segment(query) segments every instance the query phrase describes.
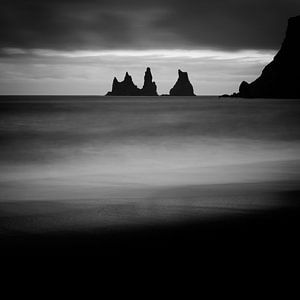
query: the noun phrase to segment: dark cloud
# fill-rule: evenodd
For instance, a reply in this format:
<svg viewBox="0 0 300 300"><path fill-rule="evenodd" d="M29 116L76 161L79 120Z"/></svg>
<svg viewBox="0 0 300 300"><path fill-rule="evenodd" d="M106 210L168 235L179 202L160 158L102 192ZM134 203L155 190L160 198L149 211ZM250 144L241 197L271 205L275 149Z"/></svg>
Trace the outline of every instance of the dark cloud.
<svg viewBox="0 0 300 300"><path fill-rule="evenodd" d="M77 49L156 48L165 48L169 47L186 48L212 47L226 49L275 49L279 47L286 25L288 17L300 14L300 0L294 0L180 0L154 0L150 1L136 0L53 0L49 1L35 0L0 0L0 47L31 48L60 49L66 50Z"/></svg>

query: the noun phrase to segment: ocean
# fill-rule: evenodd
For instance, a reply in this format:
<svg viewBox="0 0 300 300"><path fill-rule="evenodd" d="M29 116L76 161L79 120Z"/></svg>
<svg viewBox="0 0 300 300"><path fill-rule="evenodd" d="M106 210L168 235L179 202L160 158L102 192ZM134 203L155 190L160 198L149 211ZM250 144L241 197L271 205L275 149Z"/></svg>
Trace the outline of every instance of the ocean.
<svg viewBox="0 0 300 300"><path fill-rule="evenodd" d="M295 190L299 187L300 173L300 102L296 100L219 98L215 97L121 97L74 96L1 96L0 104L0 235L85 230L118 226L137 226L153 224L167 224L181 221L217 218L226 215L241 215L283 206L283 198L277 196L283 191Z"/></svg>

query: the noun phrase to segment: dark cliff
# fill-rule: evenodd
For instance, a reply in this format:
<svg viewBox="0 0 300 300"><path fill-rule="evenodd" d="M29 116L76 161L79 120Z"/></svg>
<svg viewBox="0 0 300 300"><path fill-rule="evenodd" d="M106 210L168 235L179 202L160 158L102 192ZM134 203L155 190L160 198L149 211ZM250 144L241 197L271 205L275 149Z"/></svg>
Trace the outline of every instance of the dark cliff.
<svg viewBox="0 0 300 300"><path fill-rule="evenodd" d="M192 84L190 83L187 72L183 72L180 70L178 70L178 78L174 86L170 91L170 96L195 96Z"/></svg>
<svg viewBox="0 0 300 300"><path fill-rule="evenodd" d="M285 38L279 51L274 58L273 61L264 68L260 77L251 83L250 84L244 81L241 84L239 88L239 92L233 96L248 98L300 98L300 77L299 73L300 69L300 44L299 40L300 32L300 15L289 19Z"/></svg>

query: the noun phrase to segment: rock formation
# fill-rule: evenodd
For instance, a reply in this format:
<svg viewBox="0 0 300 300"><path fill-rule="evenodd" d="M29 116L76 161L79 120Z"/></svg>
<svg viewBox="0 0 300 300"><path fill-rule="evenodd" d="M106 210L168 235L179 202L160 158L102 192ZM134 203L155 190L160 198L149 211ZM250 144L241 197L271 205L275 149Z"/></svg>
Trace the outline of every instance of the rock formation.
<svg viewBox="0 0 300 300"><path fill-rule="evenodd" d="M152 81L152 76L150 68L148 67L145 73L144 80L144 84L142 89L140 89L133 83L132 78L127 71L123 81L119 82L116 77L114 78L112 86L112 91L107 93L106 95L109 96L157 96L157 88L155 82Z"/></svg>
<svg viewBox="0 0 300 300"><path fill-rule="evenodd" d="M178 78L174 86L170 91L170 96L195 96L193 89L193 87L189 80L187 72L183 72L180 70L178 70Z"/></svg>
<svg viewBox="0 0 300 300"><path fill-rule="evenodd" d="M152 76L150 68L148 67L146 70L144 77L144 84L142 89L141 90L141 95L144 96L157 96L157 90L156 83L152 81Z"/></svg>
<svg viewBox="0 0 300 300"><path fill-rule="evenodd" d="M140 91L137 86L133 83L132 78L128 73L127 71L126 73L123 81L119 82L116 77L114 78L112 86L112 91L107 93L107 96L136 96L140 95Z"/></svg>
<svg viewBox="0 0 300 300"><path fill-rule="evenodd" d="M261 76L251 83L250 84L244 81L240 84L239 93L232 95L236 97L253 98L300 98L300 44L299 40L300 32L300 15L289 19L285 38L281 47L281 48L274 58L272 62L263 69Z"/></svg>

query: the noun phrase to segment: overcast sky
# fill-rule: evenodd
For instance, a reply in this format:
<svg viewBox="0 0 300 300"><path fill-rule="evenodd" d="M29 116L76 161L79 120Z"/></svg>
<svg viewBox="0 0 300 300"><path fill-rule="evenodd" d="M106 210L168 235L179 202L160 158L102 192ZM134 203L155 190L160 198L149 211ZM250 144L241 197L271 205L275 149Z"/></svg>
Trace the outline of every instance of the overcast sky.
<svg viewBox="0 0 300 300"><path fill-rule="evenodd" d="M127 70L138 85L142 84L143 74L147 66L151 67L160 93L168 92L176 80L178 67L188 72L197 94L213 94L228 93L236 91L241 80L252 80L258 75L265 64L269 62L281 43L285 33L288 17L300 14L300 0L149 0L54 0L48 1L38 0L0 0L0 94L103 94L110 90L112 80L115 75L121 80Z"/></svg>

